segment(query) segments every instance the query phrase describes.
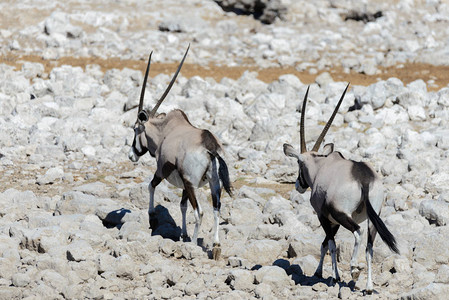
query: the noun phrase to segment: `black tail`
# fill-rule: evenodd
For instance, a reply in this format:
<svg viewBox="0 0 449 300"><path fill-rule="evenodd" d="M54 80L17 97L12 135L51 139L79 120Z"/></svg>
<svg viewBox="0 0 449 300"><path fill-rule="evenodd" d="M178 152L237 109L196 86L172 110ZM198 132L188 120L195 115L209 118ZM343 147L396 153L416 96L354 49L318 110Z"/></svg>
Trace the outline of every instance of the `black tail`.
<svg viewBox="0 0 449 300"><path fill-rule="evenodd" d="M230 182L229 174L228 169L226 163L221 156L217 153L213 153L213 156L218 159L219 164L219 168L218 172L220 180L222 181L223 187L228 194L232 197L232 190L233 188Z"/></svg>
<svg viewBox="0 0 449 300"><path fill-rule="evenodd" d="M369 200L368 192L369 188L367 186L362 188L362 196L365 201L369 220L371 221L379 234L381 238L393 252L399 254L399 249L398 249L396 240L393 235L388 229L384 223L374 209L371 204Z"/></svg>

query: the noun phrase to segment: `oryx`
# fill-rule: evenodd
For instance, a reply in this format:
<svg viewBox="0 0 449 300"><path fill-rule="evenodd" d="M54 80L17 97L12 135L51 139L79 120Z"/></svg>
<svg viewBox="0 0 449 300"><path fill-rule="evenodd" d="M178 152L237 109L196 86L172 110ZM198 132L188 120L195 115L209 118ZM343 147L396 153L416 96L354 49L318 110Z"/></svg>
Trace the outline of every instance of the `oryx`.
<svg viewBox="0 0 449 300"><path fill-rule="evenodd" d="M226 163L222 158L223 152L222 146L218 140L210 131L197 128L192 125L183 111L177 109L165 114L156 115L156 111L165 98L176 79L189 50L190 44L177 70L164 93L150 112L143 109L144 93L150 65L152 52L149 57L141 93L136 122L134 126L134 138L132 146L129 152L129 157L131 161L135 162L148 151L156 159L157 169L149 186L149 207L148 212L150 220L150 224L154 229L155 219L154 194L156 186L165 178L172 184L183 189L180 206L182 214L182 239L187 240L186 217L188 199L194 209L195 225L192 241L196 244L203 213L200 205L195 195L194 188L200 187L208 183L211 190L214 213L214 241L212 255L217 260L221 252L218 233L221 189L221 184L229 195L233 194Z"/></svg>
<svg viewBox="0 0 449 300"><path fill-rule="evenodd" d="M329 248L332 261L333 281L339 281L339 277L336 259L336 247L334 238L341 225L352 232L355 238L355 243L351 263L351 273L353 280L357 280L360 272L357 266L357 256L361 238L360 223L368 218L368 238L366 250L366 258L368 269L366 292L372 294L373 288L371 269L371 263L373 252L372 247L377 232L392 251L399 253L395 238L387 228L379 216L384 199L384 193L382 181L371 166L364 162L358 162L345 159L342 154L333 150L333 144L325 144L322 155L317 152L343 100L349 85L347 85L335 109L316 142L311 151L307 151L305 142L304 125L305 111L309 88L307 89L302 106L300 126L300 132L301 154L288 144L283 145L285 155L296 158L299 166L299 174L295 185L297 192L304 193L309 186L311 190L310 202L317 214L326 236L321 246L321 257L314 276L322 277L323 259Z"/></svg>

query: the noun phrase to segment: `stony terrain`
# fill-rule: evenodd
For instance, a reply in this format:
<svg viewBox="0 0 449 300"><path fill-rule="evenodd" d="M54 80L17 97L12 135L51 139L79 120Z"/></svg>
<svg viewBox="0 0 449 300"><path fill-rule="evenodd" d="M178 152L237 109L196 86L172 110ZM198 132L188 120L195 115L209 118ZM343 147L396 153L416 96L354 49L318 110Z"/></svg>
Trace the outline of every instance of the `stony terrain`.
<svg viewBox="0 0 449 300"><path fill-rule="evenodd" d="M381 216L398 241L401 255L393 254L379 238L374 247L374 294L367 298L442 299L449 293L449 72L448 5L436 0L418 1L276 1L282 14L270 25L250 16L226 12L212 0L166 1L32 1L2 1L0 10L0 299L254 299L315 299L332 298L354 299L364 295L366 276L364 246L359 254L360 267L365 269L356 283L350 280L349 263L353 246L353 234L343 229L336 235L341 282L332 287L330 258L326 256L323 280L312 276L317 265L324 233L308 200L309 192L301 195L293 189L298 169L296 161L284 156L281 145L286 142L299 146L299 106L309 83L310 90L306 121L306 142L313 144L348 82L352 85L326 139L347 158L371 163L384 179L386 200ZM233 199L223 194L220 231L222 258L218 261L211 260L213 216L208 187L197 191L204 213L199 246L179 240L181 215L179 207L181 192L163 181L156 190L156 208L160 225L153 233L148 227L148 185L157 164L149 155L134 164L127 159L147 55L154 49L145 105L149 107L162 94L189 42L192 47L182 71L160 111L165 113L175 108L183 109L195 126L209 129L222 140L235 191ZM194 216L188 208L188 231L193 232Z"/></svg>

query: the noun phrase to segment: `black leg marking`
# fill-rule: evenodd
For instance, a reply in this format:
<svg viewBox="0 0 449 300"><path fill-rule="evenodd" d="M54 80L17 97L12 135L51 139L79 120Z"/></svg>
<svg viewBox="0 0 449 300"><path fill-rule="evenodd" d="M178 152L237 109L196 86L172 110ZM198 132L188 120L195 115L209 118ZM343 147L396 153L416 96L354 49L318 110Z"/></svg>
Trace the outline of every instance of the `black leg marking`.
<svg viewBox="0 0 449 300"><path fill-rule="evenodd" d="M189 200L194 210L197 210L198 206L197 201L192 184L186 180L181 176L184 186L184 191L182 191L186 193L186 196Z"/></svg>
<svg viewBox="0 0 449 300"><path fill-rule="evenodd" d="M151 184L153 188L156 188L157 184L158 186L162 180L159 176L155 175L154 174L153 180L152 178Z"/></svg>
<svg viewBox="0 0 449 300"><path fill-rule="evenodd" d="M150 229L151 227L152 231L155 231L157 229L158 225L158 220L154 210L153 212L149 216ZM152 189L153 189L153 198L154 196L154 189L159 185L162 180L160 177L155 174L150 184ZM154 204L153 202L153 204L154 207ZM154 201L154 199L152 200ZM150 196L151 198L151 195Z"/></svg>
<svg viewBox="0 0 449 300"><path fill-rule="evenodd" d="M328 241L334 239L334 237L338 231L340 225L336 224L332 224L327 218L321 215L319 218L320 223L324 230L326 234L325 240L323 241L323 245L325 245L327 246Z"/></svg>
<svg viewBox="0 0 449 300"><path fill-rule="evenodd" d="M181 200L180 206L182 212L182 207L186 207L187 209L187 202L188 198L187 193L185 190L183 190ZM181 239L185 242L191 241L190 240L187 235L182 232L181 233ZM183 219L183 227L185 222L187 221ZM187 216L183 215L182 217L184 218Z"/></svg>
<svg viewBox="0 0 449 300"><path fill-rule="evenodd" d="M173 164L169 162L166 162L162 167L162 174L163 178L165 178L169 177L172 172L176 169L176 166Z"/></svg>
<svg viewBox="0 0 449 300"><path fill-rule="evenodd" d="M335 221L336 221L345 228L352 232L352 233L360 228L360 227L351 217L344 213L340 212L331 207L328 208L329 213Z"/></svg>
<svg viewBox="0 0 449 300"><path fill-rule="evenodd" d="M221 189L220 185L218 172L217 167L217 163L213 156L211 155L212 174L212 178L209 182L214 210L218 210L219 211L221 207L220 197L221 193Z"/></svg>
<svg viewBox="0 0 449 300"><path fill-rule="evenodd" d="M327 248L329 244L329 241L334 241L332 242L336 245L334 238L339 229L340 225L338 224L332 224L329 219L322 215L319 215L319 220L326 234L326 236L322 244L322 248ZM322 274L315 273L314 275L320 278L322 278ZM340 281L340 277L338 275L335 279L337 282Z"/></svg>

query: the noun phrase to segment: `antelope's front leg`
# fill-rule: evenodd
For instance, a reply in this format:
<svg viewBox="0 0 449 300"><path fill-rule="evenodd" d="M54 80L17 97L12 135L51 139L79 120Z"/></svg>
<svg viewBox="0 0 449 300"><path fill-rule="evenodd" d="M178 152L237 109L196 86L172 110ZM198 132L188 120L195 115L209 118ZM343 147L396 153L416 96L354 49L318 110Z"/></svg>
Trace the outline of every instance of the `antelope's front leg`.
<svg viewBox="0 0 449 300"><path fill-rule="evenodd" d="M182 215L182 229L181 238L184 242L188 241L188 236L187 231L186 220L187 202L188 199L187 194L185 190L183 190L180 206L181 211Z"/></svg>
<svg viewBox="0 0 449 300"><path fill-rule="evenodd" d="M155 214L154 201L154 195L156 186L162 181L161 178L156 175L155 174L149 186L149 207L148 212L150 229L155 230L158 225L158 223L157 218Z"/></svg>

